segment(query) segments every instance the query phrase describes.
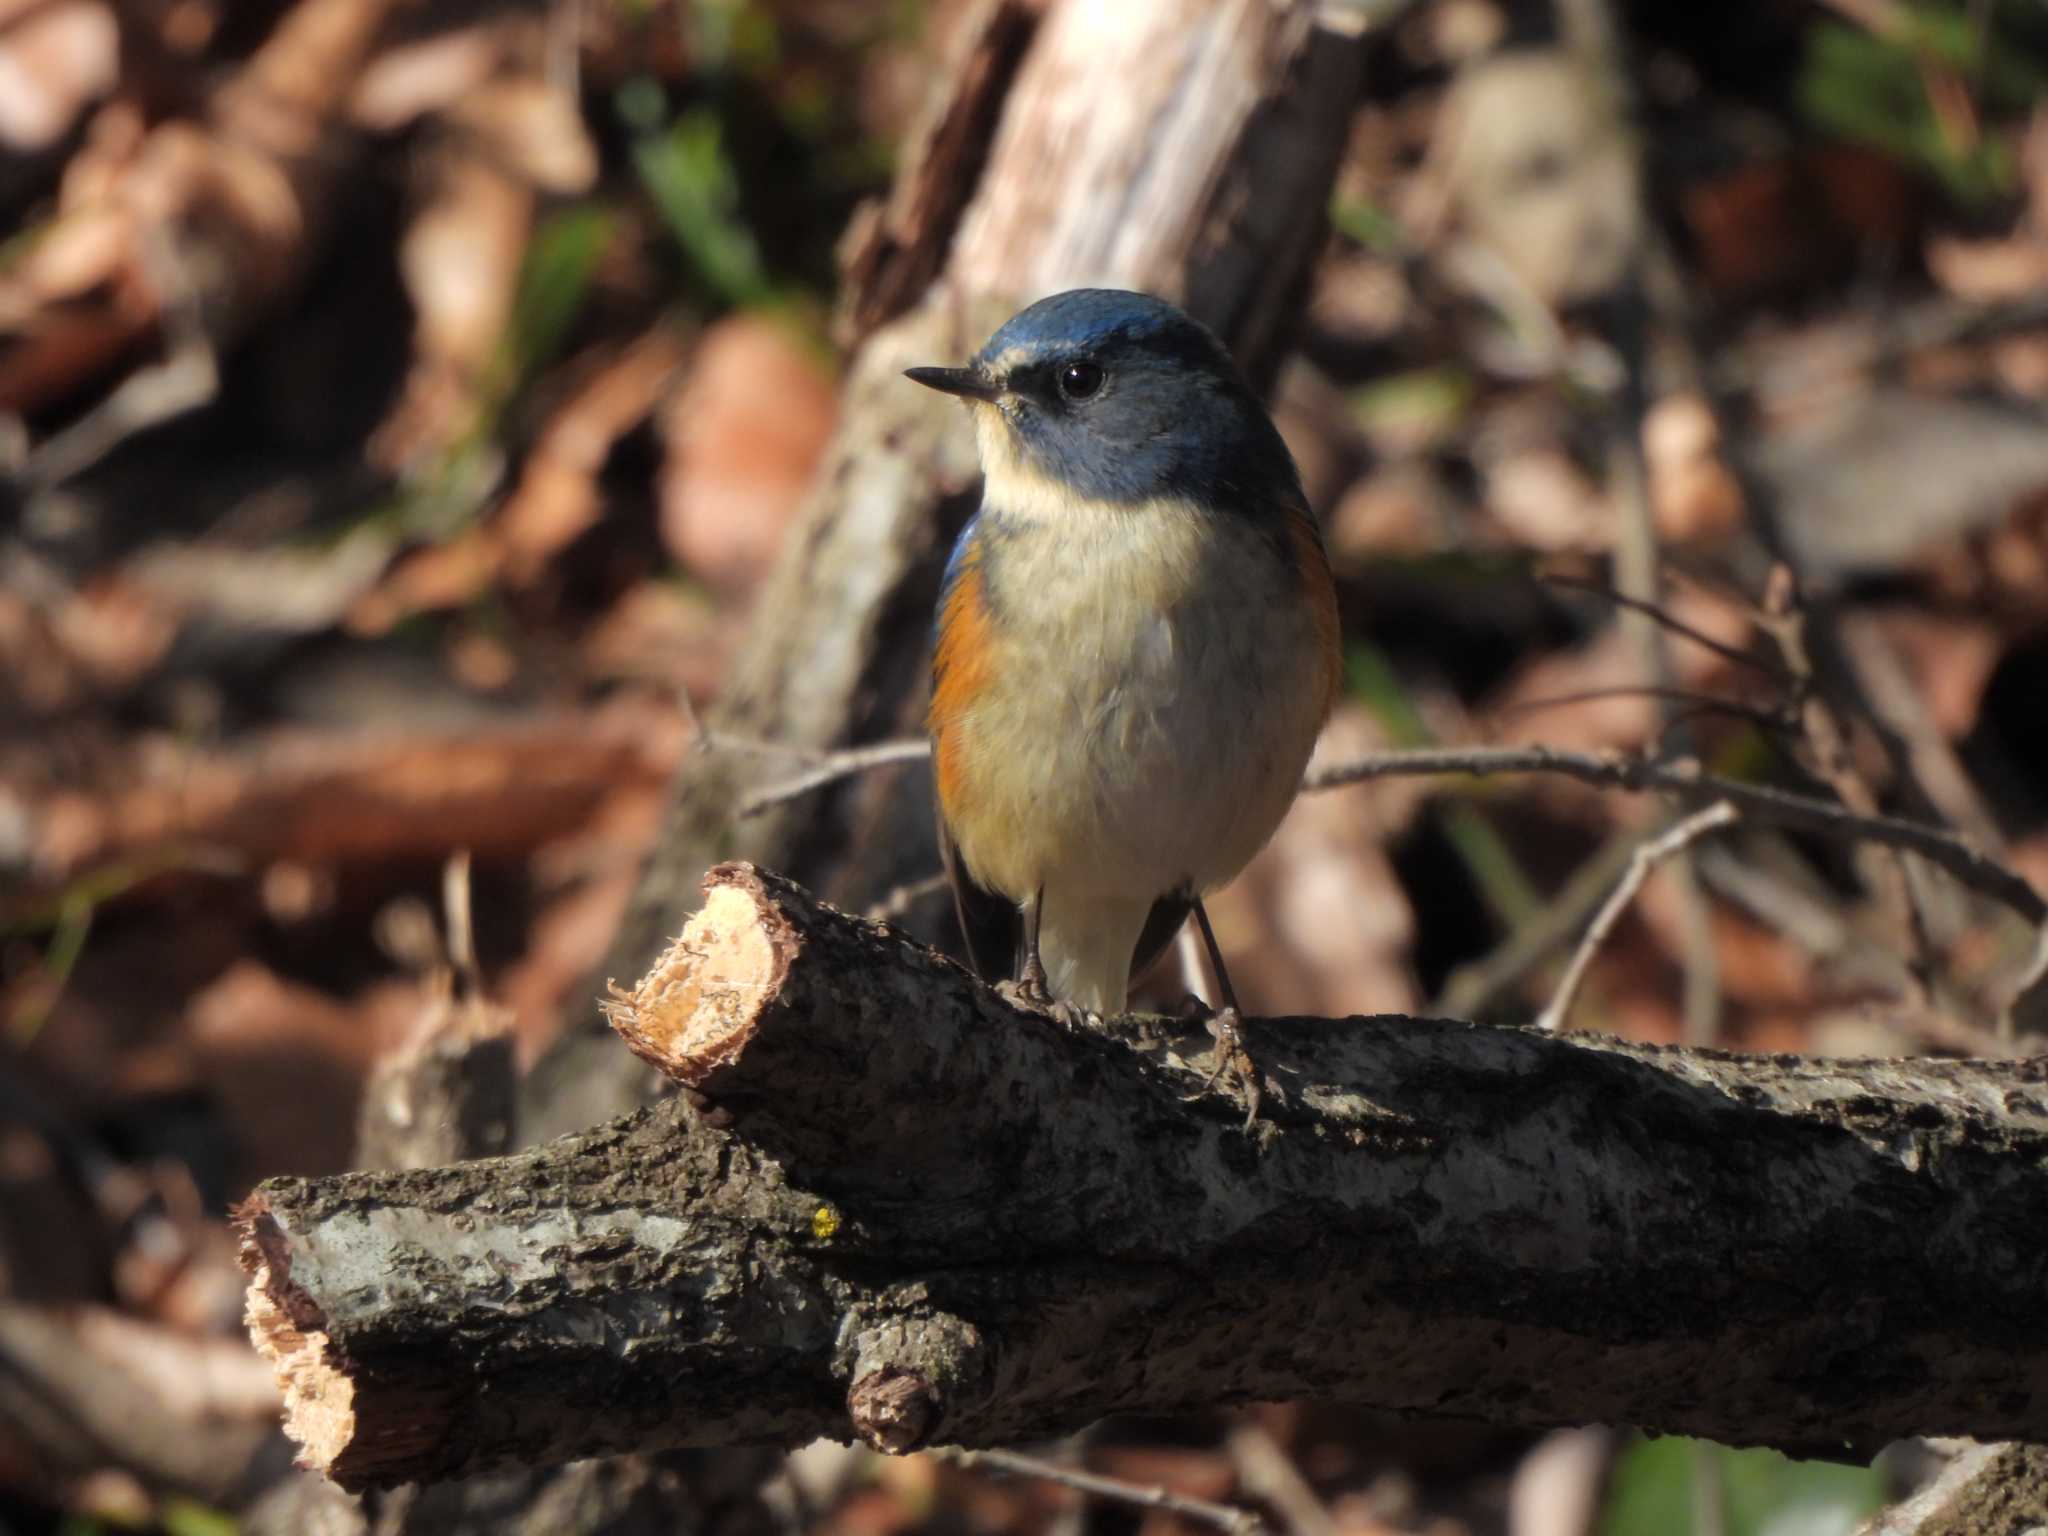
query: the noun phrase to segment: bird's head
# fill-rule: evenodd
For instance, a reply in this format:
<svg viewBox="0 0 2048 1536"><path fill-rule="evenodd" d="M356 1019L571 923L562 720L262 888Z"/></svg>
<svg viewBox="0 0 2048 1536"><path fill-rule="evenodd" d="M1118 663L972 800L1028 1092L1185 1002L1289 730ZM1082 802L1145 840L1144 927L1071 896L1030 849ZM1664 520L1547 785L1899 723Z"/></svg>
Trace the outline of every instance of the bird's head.
<svg viewBox="0 0 2048 1536"><path fill-rule="evenodd" d="M1165 300L1129 291L1081 288L1042 299L1008 320L964 368L921 367L908 370L908 378L966 400L974 408L989 502L1019 511L1058 515L1081 505L1136 506L1166 498L1234 508L1273 507L1301 496L1294 466L1266 411L1214 334Z"/></svg>

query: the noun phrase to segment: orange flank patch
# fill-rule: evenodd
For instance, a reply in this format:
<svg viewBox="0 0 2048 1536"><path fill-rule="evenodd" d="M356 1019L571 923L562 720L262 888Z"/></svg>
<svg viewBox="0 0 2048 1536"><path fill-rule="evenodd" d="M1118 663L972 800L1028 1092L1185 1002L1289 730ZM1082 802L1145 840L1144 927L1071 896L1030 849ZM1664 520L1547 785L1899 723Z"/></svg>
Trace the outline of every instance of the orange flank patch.
<svg viewBox="0 0 2048 1536"><path fill-rule="evenodd" d="M1318 530L1311 515L1297 510L1286 517L1286 532L1311 613L1324 672L1322 714L1326 719L1337 697L1342 677L1342 658L1338 609L1330 565Z"/></svg>
<svg viewBox="0 0 2048 1536"><path fill-rule="evenodd" d="M991 630L977 548L969 547L949 588L940 612L934 667L934 687L926 723L933 736L937 793L942 809L954 806L960 785L964 751L959 723L987 681L990 664Z"/></svg>

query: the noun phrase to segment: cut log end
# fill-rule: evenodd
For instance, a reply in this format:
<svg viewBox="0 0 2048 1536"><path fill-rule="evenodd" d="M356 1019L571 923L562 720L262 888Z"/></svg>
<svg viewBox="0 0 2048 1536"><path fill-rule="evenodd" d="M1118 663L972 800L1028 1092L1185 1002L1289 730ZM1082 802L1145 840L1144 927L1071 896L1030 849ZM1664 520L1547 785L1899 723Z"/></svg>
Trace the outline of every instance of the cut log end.
<svg viewBox="0 0 2048 1536"><path fill-rule="evenodd" d="M241 1233L243 1264L252 1276L246 1292L245 1323L256 1350L273 1367L283 1400L286 1432L300 1448L299 1464L331 1475L356 1437L355 1386L351 1378L331 1362L331 1341L319 1325L318 1307L291 1287L283 1237L259 1192L235 1213Z"/></svg>
<svg viewBox="0 0 2048 1536"><path fill-rule="evenodd" d="M693 1088L701 1085L715 1071L736 1061L753 1038L765 1007L775 999L802 941L766 896L760 874L749 865L728 863L706 874L706 902L631 992L613 985L610 1000L600 1005L605 1017L633 1052L665 1074Z"/></svg>

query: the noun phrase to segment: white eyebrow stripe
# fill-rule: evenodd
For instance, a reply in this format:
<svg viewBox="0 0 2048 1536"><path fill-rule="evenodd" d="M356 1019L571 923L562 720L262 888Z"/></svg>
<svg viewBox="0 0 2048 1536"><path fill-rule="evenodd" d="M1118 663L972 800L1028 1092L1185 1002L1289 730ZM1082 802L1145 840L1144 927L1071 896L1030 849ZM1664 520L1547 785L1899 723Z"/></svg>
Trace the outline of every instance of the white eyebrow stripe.
<svg viewBox="0 0 2048 1536"><path fill-rule="evenodd" d="M1028 344L1014 344L987 362L990 371L1000 376L1015 368L1035 361L1042 356L1043 348Z"/></svg>

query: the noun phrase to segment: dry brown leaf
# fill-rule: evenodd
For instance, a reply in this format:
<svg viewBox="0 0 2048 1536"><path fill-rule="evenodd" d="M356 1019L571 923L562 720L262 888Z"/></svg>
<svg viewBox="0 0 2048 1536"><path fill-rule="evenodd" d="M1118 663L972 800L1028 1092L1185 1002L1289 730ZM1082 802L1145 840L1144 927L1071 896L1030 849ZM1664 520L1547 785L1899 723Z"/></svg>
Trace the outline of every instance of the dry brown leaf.
<svg viewBox="0 0 2048 1536"><path fill-rule="evenodd" d="M456 737L408 737L386 740L281 733L260 751L218 755L186 754L153 766L137 785L105 797L73 788L31 802L37 868L46 880L61 881L85 865L129 852L176 844L234 853L253 868L284 858L312 865L435 856L465 846L480 858L520 855L585 825L620 784L664 784L682 746L682 727L671 709L624 697L590 712Z"/></svg>
<svg viewBox="0 0 2048 1536"><path fill-rule="evenodd" d="M1948 233L1936 233L1925 242L1924 257L1931 275L1953 296L1974 302L1993 303L2029 298L2048 285L2048 232L2037 233L2022 227L2010 235L1976 240Z"/></svg>
<svg viewBox="0 0 2048 1536"><path fill-rule="evenodd" d="M510 37L504 26L482 25L459 28L383 49L364 70L352 94L349 109L353 121L372 132L393 133L421 117L445 108L492 77L502 67Z"/></svg>
<svg viewBox="0 0 2048 1536"><path fill-rule="evenodd" d="M1604 627L1590 643L1569 651L1542 654L1528 663L1488 703L1481 717L1487 738L1505 744L1547 744L1571 751L1635 750L1654 738L1667 704L1638 692L1646 682L1641 647L1628 625L1615 623ZM1661 603L1674 619L1729 647L1744 647L1752 637L1748 616L1736 604L1698 587L1667 589ZM1676 635L1667 642L1674 686L1702 694L1741 697L1740 687L1754 680L1713 653Z"/></svg>
<svg viewBox="0 0 2048 1536"><path fill-rule="evenodd" d="M194 1337L102 1307L78 1307L69 1315L73 1334L81 1350L129 1374L175 1419L195 1422L240 1419L270 1420L280 1409L275 1371L249 1348L244 1337Z"/></svg>
<svg viewBox="0 0 2048 1536"><path fill-rule="evenodd" d="M16 334L0 363L0 407L30 411L81 387L106 365L155 336L161 309L175 299L189 304L216 337L232 335L290 285L308 254L307 232L322 214L327 181L347 164L346 157L324 152L341 97L352 87L371 42L396 0L304 0L288 9L261 48L211 97L205 123L179 118L163 122L132 148L134 116L115 108L103 143L90 144L87 172L67 179L56 225L0 273L0 315ZM64 300L89 292L97 301L82 310Z"/></svg>
<svg viewBox="0 0 2048 1536"><path fill-rule="evenodd" d="M1924 257L1931 275L1956 297L1982 303L2027 300L2048 286L2048 105L2037 106L2022 147L2021 158L2027 193L2027 210L2009 234L1979 240L1948 233L1933 234L1924 244Z"/></svg>
<svg viewBox="0 0 2048 1536"><path fill-rule="evenodd" d="M473 525L447 541L410 550L393 564L382 580L356 598L348 608L345 623L349 632L358 636L380 636L414 614L463 607L494 586L502 566L502 549L488 529Z"/></svg>
<svg viewBox="0 0 2048 1536"><path fill-rule="evenodd" d="M596 524L603 512L597 477L618 439L648 417L682 359L682 340L665 327L652 332L624 350L593 355L570 367L586 376L548 420L522 466L519 481L496 511L442 543L411 549L351 605L346 625L357 635L380 635L416 613L463 607L493 588L523 589L542 578L559 551Z"/></svg>
<svg viewBox="0 0 2048 1536"><path fill-rule="evenodd" d="M687 377L661 418L660 429L667 449L660 479L661 532L669 551L687 570L725 592L749 592L770 564L806 490L837 419L837 394L828 372L783 323L754 313L726 317L706 330L693 355Z"/></svg>
<svg viewBox="0 0 2048 1536"><path fill-rule="evenodd" d="M505 335L533 218L535 197L532 187L485 156L443 152L423 161L417 210L399 244L399 266L415 315L413 362L398 406L372 436L367 455L372 463L396 474L433 459L474 426L481 392Z"/></svg>
<svg viewBox="0 0 2048 1536"><path fill-rule="evenodd" d="M367 990L364 998L344 1004L326 993L279 976L252 959L238 961L190 1000L179 1055L186 1058L194 1079L223 1108L241 1151L243 1178L286 1173L312 1174L336 1171L351 1166L360 1085L374 1059L400 1041L406 1023L421 1007L419 983L385 983ZM389 997L394 988L410 995L408 1004Z"/></svg>
<svg viewBox="0 0 2048 1536"><path fill-rule="evenodd" d="M1496 723L1493 735L1503 744L1546 744L1565 750L1633 750L1649 739L1658 727L1662 705L1637 692L1645 682L1640 645L1616 625L1579 650L1539 656L1520 670L1505 693L1491 703L1485 714Z"/></svg>
<svg viewBox="0 0 2048 1536"><path fill-rule="evenodd" d="M1385 464L1356 480L1342 495L1324 527L1332 559L1340 572L1355 570L1379 557L1434 553L1441 547L1446 511L1446 491L1433 467L1422 461Z"/></svg>
<svg viewBox="0 0 2048 1536"><path fill-rule="evenodd" d="M1509 453L1488 466L1486 476L1487 509L1517 543L1546 552L1603 551L1612 547L1616 529L1612 505L1582 469L1558 446L1534 446Z"/></svg>
<svg viewBox="0 0 2048 1536"><path fill-rule="evenodd" d="M1916 692L1936 730L1951 741L1962 738L1975 727L1987 684L2006 651L2006 638L1985 618L1899 608L1881 614L1882 631L1911 677Z"/></svg>
<svg viewBox="0 0 2048 1536"><path fill-rule="evenodd" d="M584 1017L590 1000L571 991L601 963L623 917L639 875L639 857L652 845L662 797L657 792L650 796L656 812L632 859L616 860L613 874L584 882L540 908L528 929L523 955L495 980L494 995L512 1013L516 1054L522 1069L529 1067L542 1055L570 1019Z"/></svg>
<svg viewBox="0 0 2048 1536"><path fill-rule="evenodd" d="M111 90L118 75L119 31L111 10L96 0L67 0L39 5L32 0L0 0L0 146L27 156L51 147L68 131L89 102Z"/></svg>
<svg viewBox="0 0 2048 1536"><path fill-rule="evenodd" d="M653 412L684 358L684 338L662 325L616 354L591 359L583 366L588 375L546 424L527 459L520 481L492 522L506 550L506 578L514 587L532 583L555 554L593 524L601 513L596 479L616 442Z"/></svg>
<svg viewBox="0 0 2048 1536"><path fill-rule="evenodd" d="M1653 512L1661 538L1674 543L1698 542L1728 537L1742 527L1744 502L1739 482L1719 451L1719 427L1705 399L1687 392L1662 398L1648 411L1642 431Z"/></svg>
<svg viewBox="0 0 2048 1536"><path fill-rule="evenodd" d="M585 674L594 681L631 681L649 683L670 691L681 689L697 700L715 696L736 638L735 628L706 595L673 582L648 580L631 587L583 636L580 647Z"/></svg>
<svg viewBox="0 0 2048 1536"><path fill-rule="evenodd" d="M456 98L447 111L448 124L475 138L494 162L514 171L535 189L558 195L573 195L590 190L598 170L597 150L586 129L577 102L552 81L529 75L504 75Z"/></svg>
<svg viewBox="0 0 2048 1536"><path fill-rule="evenodd" d="M124 689L154 669L168 651L177 631L176 617L142 585L110 575L92 582L67 596L52 616L52 628L71 662L93 688L108 691Z"/></svg>

